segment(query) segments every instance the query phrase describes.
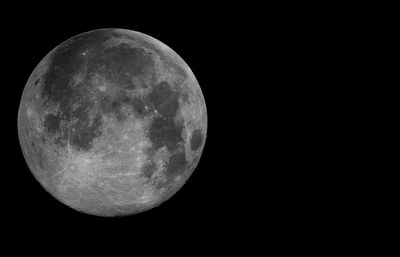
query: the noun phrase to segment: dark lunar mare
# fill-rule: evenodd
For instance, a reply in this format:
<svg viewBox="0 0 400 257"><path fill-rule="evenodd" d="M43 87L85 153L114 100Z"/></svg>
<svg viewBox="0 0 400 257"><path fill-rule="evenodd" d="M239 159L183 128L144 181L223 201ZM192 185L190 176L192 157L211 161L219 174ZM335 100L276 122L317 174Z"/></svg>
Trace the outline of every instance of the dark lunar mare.
<svg viewBox="0 0 400 257"><path fill-rule="evenodd" d="M96 32L87 33L79 35L65 42L59 46L53 54L52 58L52 62L49 68L43 77L43 84L41 94L42 98L44 98L55 103L60 103L62 108L68 108L70 103L70 99L74 94L76 90L71 84L72 83L71 76L80 72L84 66L86 56L80 54L87 49L94 49L100 47L99 44L108 38L108 34L104 31L94 31ZM67 112L66 115L70 115Z"/></svg>
<svg viewBox="0 0 400 257"><path fill-rule="evenodd" d="M90 60L88 67L88 74L100 74L104 76L122 89L128 89L132 90L138 87L132 81L132 76L139 76L145 75L147 69L154 70L154 61L143 49L138 47L134 48L124 43L118 45L113 47L107 47L103 46L94 49L93 57ZM152 76L152 80L154 80L155 76Z"/></svg>
<svg viewBox="0 0 400 257"><path fill-rule="evenodd" d="M184 150L184 141L182 137L182 133L184 126L182 122L175 121L175 118L179 110L179 101L180 93L175 91L167 82L163 81L156 85L155 85L148 98L152 106L160 115L155 117L148 132L148 138L152 141L153 145L150 151L152 152L156 151L164 146L166 146L169 152L172 154L166 166L166 173L168 182L177 175L182 174L185 170L187 163Z"/></svg>
<svg viewBox="0 0 400 257"><path fill-rule="evenodd" d="M191 139L191 143L190 141L191 147L191 149L194 151L198 150L202 143L203 139L202 131L200 129L196 129L192 132Z"/></svg>
<svg viewBox="0 0 400 257"><path fill-rule="evenodd" d="M159 56L161 60L164 64L164 66L168 66L174 70L176 75L182 79L182 81L186 79L187 75L184 69L178 64L174 61L173 62L172 57L167 54L156 46L157 44L150 42L139 37L134 36L127 33L112 33L113 36L118 38L125 37L137 42L141 45L149 49L151 49Z"/></svg>
<svg viewBox="0 0 400 257"><path fill-rule="evenodd" d="M47 134L54 138L54 143L62 148L68 143L78 150L86 151L90 149L93 138L100 135L101 117L100 113L93 117L89 117L88 112L94 105L93 100L87 96L89 91L90 77L87 69L91 55L101 47L101 42L105 41L108 37L107 31L96 31L79 35L61 44L54 52L52 56L52 62L48 69L41 79L43 81L41 91L41 97L45 105L59 106L56 114L49 114L45 117L44 126ZM72 78L80 73L83 73L83 79L77 83Z"/></svg>
<svg viewBox="0 0 400 257"><path fill-rule="evenodd" d="M154 61L145 52L142 48L133 48L124 43L111 47L105 46L104 42L110 39L111 32L102 30L79 35L65 42L56 49L52 56L52 62L48 70L44 75L41 96L45 103L59 107L59 111L54 114L48 114L45 118L44 125L47 133L54 138L54 143L62 147L67 142L78 150L87 151L91 148L93 139L101 135L101 112L114 113L119 121L123 121L127 118L121 112L121 105L128 102L142 115L147 114L140 98L127 99L126 95L121 94L115 99L107 99L106 97L96 96L101 99L101 107L93 118L88 115L89 111L95 107L94 98L89 96L93 89L94 76L101 76L121 89L134 89L138 86L133 83L131 77L144 75L145 71L154 69ZM74 76L82 75L82 80L74 81Z"/></svg>

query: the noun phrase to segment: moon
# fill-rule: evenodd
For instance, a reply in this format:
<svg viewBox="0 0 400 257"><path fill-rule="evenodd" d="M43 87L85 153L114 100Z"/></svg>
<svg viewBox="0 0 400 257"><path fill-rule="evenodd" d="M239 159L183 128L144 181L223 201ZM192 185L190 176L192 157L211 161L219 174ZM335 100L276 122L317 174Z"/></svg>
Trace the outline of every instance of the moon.
<svg viewBox="0 0 400 257"><path fill-rule="evenodd" d="M159 40L139 32L121 29L98 29L74 36L57 46L44 57L33 71L26 84L21 99L18 116L18 132L21 148L26 162L35 178L47 192L66 205L80 212L98 216L111 216L131 215L148 210L164 202L172 196L183 186L198 164L205 144L207 132L207 113L204 96L192 71L177 53Z"/></svg>

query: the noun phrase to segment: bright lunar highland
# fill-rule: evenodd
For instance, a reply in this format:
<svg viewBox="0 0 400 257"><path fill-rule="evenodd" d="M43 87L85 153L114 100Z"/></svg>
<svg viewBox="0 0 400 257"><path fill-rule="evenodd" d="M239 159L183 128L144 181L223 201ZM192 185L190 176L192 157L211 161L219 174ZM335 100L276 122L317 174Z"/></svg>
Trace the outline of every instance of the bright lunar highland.
<svg viewBox="0 0 400 257"><path fill-rule="evenodd" d="M186 63L170 48L158 40L138 32L120 29L100 29L77 35L58 45L42 59L29 78L23 92L18 113L18 132L21 146L26 162L37 181L54 197L77 211L100 216L130 215L147 210L162 203L179 190L196 167L203 151L207 132L207 114L204 97L196 78Z"/></svg>

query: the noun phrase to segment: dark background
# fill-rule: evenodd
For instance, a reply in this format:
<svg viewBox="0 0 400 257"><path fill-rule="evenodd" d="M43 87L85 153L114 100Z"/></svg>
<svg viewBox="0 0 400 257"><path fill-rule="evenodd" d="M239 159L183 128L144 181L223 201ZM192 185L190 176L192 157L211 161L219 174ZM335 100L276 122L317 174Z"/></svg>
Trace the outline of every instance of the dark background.
<svg viewBox="0 0 400 257"><path fill-rule="evenodd" d="M65 2L39 3L35 1L32 6L18 1L14 7L2 3L0 19L0 62L2 66L0 99L1 129L0 232L7 239L0 242L0 247L14 245L13 251L24 250L43 253L51 246L57 247L57 253L72 250L75 256L81 248L104 251L111 248L113 257L118 250L134 255L143 250L148 254L159 252L164 255L183 253L187 255L204 254L256 256L266 253L299 253L348 252L348 248L369 250L376 245L376 238L389 234L385 232L374 233L374 228L392 228L394 223L387 225L387 214L384 200L395 193L381 194L379 185L394 190L386 185L389 180L382 165L388 163L377 158L375 152L388 151L386 146L373 147L374 135L380 141L394 141L379 138L389 133L374 129L384 123L372 116L383 117L388 110L396 110L392 106L380 111L380 100L386 101L392 82L385 82L395 66L383 59L395 56L389 44L396 41L391 27L397 15L390 15L390 6L381 8L375 3L325 3L283 2L267 4L262 0L259 5L249 1L223 2L187 1L183 3L134 1L122 3L104 2ZM60 203L45 191L31 174L22 155L17 135L17 113L23 89L31 73L43 57L57 45L75 35L98 28L123 28L145 33L167 44L183 58L196 76L205 97L208 113L208 136L199 165L187 182L172 198L155 208L140 214L121 218L103 218L82 214ZM32 248L25 247L27 242L35 242ZM376 181L382 172L384 182ZM374 216L379 211L384 217ZM386 70L381 75L379 68ZM377 93L382 88L382 96Z"/></svg>
<svg viewBox="0 0 400 257"><path fill-rule="evenodd" d="M342 201L334 199L347 187L335 181L348 179L338 171L347 170L338 160L352 156L335 150L341 142L340 132L348 128L337 124L336 119L341 118L337 108L346 104L347 85L354 82L344 77L355 70L344 51L358 27L341 26L337 23L346 16L329 15L328 8L314 13L312 7L287 5L282 7L245 5L203 6L193 3L176 8L157 6L145 9L135 6L92 6L86 8L61 4L53 7L57 11L38 10L26 11L5 9L10 15L3 20L2 43L3 82L1 104L3 128L2 203L3 222L10 228L6 232L14 240L24 237L48 240L54 235L72 240L104 237L118 242L135 239L172 242L177 248L191 240L196 243L195 251L201 249L204 241L227 249L240 247L246 240L263 247L266 243L290 239L301 241L312 229L317 238L320 232L335 226L340 227L340 219L347 214L334 208ZM75 35L98 28L123 28L141 32L160 40L178 53L189 66L198 80L205 98L208 114L208 132L205 147L198 166L184 186L171 198L159 206L143 213L121 218L102 218L80 213L62 204L45 191L31 174L22 155L17 135L17 113L23 89L31 73L43 57L57 45ZM352 51L359 46L350 44ZM247 247L247 256L253 248Z"/></svg>

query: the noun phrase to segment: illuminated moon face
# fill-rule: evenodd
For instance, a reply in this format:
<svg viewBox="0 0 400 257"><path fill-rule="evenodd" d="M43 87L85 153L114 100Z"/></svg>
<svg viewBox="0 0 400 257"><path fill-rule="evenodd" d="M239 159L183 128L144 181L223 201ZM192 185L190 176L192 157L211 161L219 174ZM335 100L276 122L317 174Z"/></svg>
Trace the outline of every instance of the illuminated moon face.
<svg viewBox="0 0 400 257"><path fill-rule="evenodd" d="M138 32L118 29L100 29L77 35L54 48L36 67L25 86L19 110L18 125L20 142L26 160L33 174L43 187L57 199L76 210L95 215L104 216L129 215L154 207L172 196L183 184L198 164L205 142L207 130L207 116L204 98L199 85L190 69L174 51L156 39Z"/></svg>

